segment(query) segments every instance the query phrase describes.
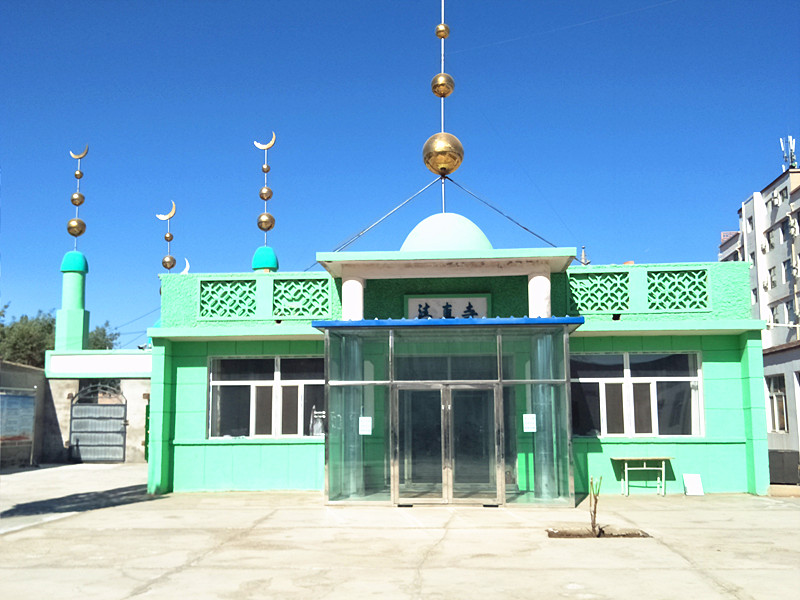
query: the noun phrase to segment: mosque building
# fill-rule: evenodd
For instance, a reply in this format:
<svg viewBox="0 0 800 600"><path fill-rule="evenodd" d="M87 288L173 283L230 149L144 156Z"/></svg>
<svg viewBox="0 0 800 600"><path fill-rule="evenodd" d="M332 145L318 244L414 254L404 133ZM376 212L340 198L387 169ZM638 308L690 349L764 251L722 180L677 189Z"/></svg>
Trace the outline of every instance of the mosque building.
<svg viewBox="0 0 800 600"><path fill-rule="evenodd" d="M321 490L329 503L572 505L588 492L590 478L603 477L605 493L681 493L700 482L705 492L766 493L769 481L760 332L766 324L751 318L748 265L740 262L589 266L576 263L577 248L496 248L473 221L444 209L444 187L464 157L460 141L444 130L444 100L454 89L453 77L444 73L444 44L450 29L443 23L435 28L442 47L442 71L433 79L432 90L442 101L442 129L423 146L424 163L442 182L442 212L422 219L396 251L345 251L317 253L322 272L283 272L265 237L276 221L266 210L257 218L264 237L247 273L166 273L161 276L161 319L148 333L152 343L147 439L150 493L226 490ZM269 202L267 151L275 144L275 134L268 144L255 143L265 154L260 199ZM86 274L82 263L70 252L70 272ZM170 272L176 261L168 252L162 264ZM64 310L84 310L79 297Z"/></svg>

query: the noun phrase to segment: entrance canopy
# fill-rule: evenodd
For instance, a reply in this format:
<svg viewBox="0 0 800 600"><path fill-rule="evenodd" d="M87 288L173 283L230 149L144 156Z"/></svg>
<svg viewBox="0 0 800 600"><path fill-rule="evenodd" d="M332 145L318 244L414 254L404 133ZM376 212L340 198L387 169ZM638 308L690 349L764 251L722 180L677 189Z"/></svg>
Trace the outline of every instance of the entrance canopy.
<svg viewBox="0 0 800 600"><path fill-rule="evenodd" d="M569 331L584 322L580 317L559 318L437 319L352 321L315 321L312 325L326 331L326 380L329 431L326 437L326 486L328 501L389 501L395 504L449 503L500 504L512 502L570 503L574 497L571 470L567 365Z"/></svg>

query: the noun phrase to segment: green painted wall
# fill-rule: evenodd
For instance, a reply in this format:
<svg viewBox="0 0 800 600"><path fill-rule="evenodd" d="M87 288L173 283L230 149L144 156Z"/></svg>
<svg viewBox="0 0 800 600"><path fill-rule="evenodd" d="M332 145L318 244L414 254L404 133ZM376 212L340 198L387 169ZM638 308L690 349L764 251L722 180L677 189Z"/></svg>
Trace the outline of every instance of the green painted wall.
<svg viewBox="0 0 800 600"><path fill-rule="evenodd" d="M195 342L172 342L154 339L152 388L150 406L149 456L150 460L148 486L149 493L164 493L174 491L296 489L322 489L324 481L324 441L320 438L235 438L207 439L208 377L209 357L221 356L323 356L323 342L303 340L263 341L258 340Z"/></svg>
<svg viewBox="0 0 800 600"><path fill-rule="evenodd" d="M528 310L527 291L527 278L522 276L510 277L444 278L367 280L364 296L364 319L406 318L405 295L474 294L483 294L487 293L491 295L491 317L521 317L526 315Z"/></svg>
<svg viewBox="0 0 800 600"><path fill-rule="evenodd" d="M683 493L683 473L700 474L706 492L747 492L765 495L768 485L766 438L766 422L759 332L738 335L634 337L573 337L570 342L570 352L700 352L702 364L702 388L704 407L705 435L701 437L679 436L657 438L591 437L572 437L576 495L588 494L588 477L603 478L603 493L619 493L621 478L619 464L611 461L611 457L658 456L672 456L667 473L667 493ZM647 479L631 486L631 493L653 493L655 489L655 473L636 474Z"/></svg>
<svg viewBox="0 0 800 600"><path fill-rule="evenodd" d="M634 321L673 321L696 320L750 319L749 265L745 262L694 263L584 266L570 267L566 273L553 274L551 278L551 303L553 315L562 316L570 313L583 315L588 323L612 321L614 313L619 315L619 322ZM648 308L648 271L691 271L705 270L707 274L708 307L704 309L653 310ZM573 276L605 273L628 273L630 304L626 310L573 311L572 295L568 279Z"/></svg>

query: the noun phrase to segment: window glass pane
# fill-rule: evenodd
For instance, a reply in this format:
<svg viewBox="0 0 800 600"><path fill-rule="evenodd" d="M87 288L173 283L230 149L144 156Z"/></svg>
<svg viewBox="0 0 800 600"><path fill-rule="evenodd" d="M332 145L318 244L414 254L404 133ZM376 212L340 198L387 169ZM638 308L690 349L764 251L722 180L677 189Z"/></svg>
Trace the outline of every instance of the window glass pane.
<svg viewBox="0 0 800 600"><path fill-rule="evenodd" d="M575 379L584 378L622 377L624 373L624 366L623 355L619 354L583 354L579 355L572 355L570 359L571 378Z"/></svg>
<svg viewBox="0 0 800 600"><path fill-rule="evenodd" d="M633 383L634 403L634 423L635 433L652 433L652 415L651 410L650 383Z"/></svg>
<svg viewBox="0 0 800 600"><path fill-rule="evenodd" d="M324 379L324 358L282 358L280 362L281 380L320 380Z"/></svg>
<svg viewBox="0 0 800 600"><path fill-rule="evenodd" d="M404 356L400 357L396 357L394 365L395 369L395 379L402 380L444 380L449 379L448 374L448 361L446 357L426 356Z"/></svg>
<svg viewBox="0 0 800 600"><path fill-rule="evenodd" d="M502 331L502 337L503 375L504 379L552 379L563 380L565 376L564 351L564 340L563 329L545 328L541 329L518 331Z"/></svg>
<svg viewBox="0 0 800 600"><path fill-rule="evenodd" d="M274 376L274 359L256 358L252 359L216 359L212 361L212 380L217 381L250 380L272 380Z"/></svg>
<svg viewBox="0 0 800 600"><path fill-rule="evenodd" d="M250 386L213 386L212 391L212 402L210 431L212 437L225 436L249 436L250 418Z"/></svg>
<svg viewBox="0 0 800 600"><path fill-rule="evenodd" d="M282 386L282 407L281 424L282 422L281 433L284 435L298 435L298 387L294 386Z"/></svg>
<svg viewBox="0 0 800 600"><path fill-rule="evenodd" d="M272 435L272 386L260 386L256 388L256 394L255 435Z"/></svg>
<svg viewBox="0 0 800 600"><path fill-rule="evenodd" d="M573 382L571 386L572 419L573 435L598 435L601 431L599 383L581 383Z"/></svg>
<svg viewBox="0 0 800 600"><path fill-rule="evenodd" d="M605 388L606 414L607 426L607 433L612 434L620 434L624 433L623 400L622 389L623 387L621 383L606 383Z"/></svg>
<svg viewBox="0 0 800 600"><path fill-rule="evenodd" d="M324 435L324 385L304 385L304 402L303 407L304 411L303 424L303 435Z"/></svg>
<svg viewBox="0 0 800 600"><path fill-rule="evenodd" d="M692 391L690 382L680 381L657 382L657 406L659 435L692 435Z"/></svg>
<svg viewBox="0 0 800 600"><path fill-rule="evenodd" d="M632 377L692 377L697 376L696 355L692 354L629 354L631 374Z"/></svg>
<svg viewBox="0 0 800 600"><path fill-rule="evenodd" d="M394 346L395 379L400 380L492 380L498 378L497 361L497 338L495 330L490 330L465 327L431 331L422 331L416 328L396 331Z"/></svg>
<svg viewBox="0 0 800 600"><path fill-rule="evenodd" d="M366 328L339 331L329 330L330 347L329 378L333 381L372 381L389 379L388 359L389 353L389 329L373 330Z"/></svg>

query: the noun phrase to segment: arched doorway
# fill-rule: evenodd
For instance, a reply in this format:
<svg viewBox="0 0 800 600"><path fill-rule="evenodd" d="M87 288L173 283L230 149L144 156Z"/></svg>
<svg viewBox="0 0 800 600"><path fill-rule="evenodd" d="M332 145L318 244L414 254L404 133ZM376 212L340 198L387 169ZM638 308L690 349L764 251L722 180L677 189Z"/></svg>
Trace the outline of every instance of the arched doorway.
<svg viewBox="0 0 800 600"><path fill-rule="evenodd" d="M127 415L127 400L118 388L100 382L82 388L72 400L70 424L70 445L69 449L70 459L77 462L125 462Z"/></svg>

